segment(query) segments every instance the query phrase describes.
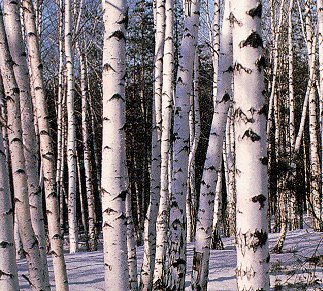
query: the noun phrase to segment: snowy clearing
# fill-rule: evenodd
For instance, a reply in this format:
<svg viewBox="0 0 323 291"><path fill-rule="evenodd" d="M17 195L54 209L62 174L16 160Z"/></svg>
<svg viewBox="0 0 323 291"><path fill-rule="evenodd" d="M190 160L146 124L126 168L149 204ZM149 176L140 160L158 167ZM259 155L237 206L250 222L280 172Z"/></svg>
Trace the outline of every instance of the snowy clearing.
<svg viewBox="0 0 323 291"><path fill-rule="evenodd" d="M323 290L323 233L316 233L309 229L305 229L289 232L287 236L283 254L271 254L271 267L270 278L272 290ZM74 254L65 254L69 281L69 286L71 291L87 291L104 290L104 280L103 257L102 251L95 252L81 252ZM222 251L212 250L210 260L210 269L208 290L212 291L231 290L236 290L235 275L236 252L233 239L224 237L223 242L226 248ZM18 263L21 290L30 290L27 280L23 276L27 271L26 261L21 259ZM188 252L188 270L186 280L186 290L190 290L190 277L192 261L193 245L189 243ZM274 245L278 234L270 234L269 238L271 249ZM140 269L143 251L142 246L138 250L138 269ZM53 284L52 259L49 257L50 279Z"/></svg>

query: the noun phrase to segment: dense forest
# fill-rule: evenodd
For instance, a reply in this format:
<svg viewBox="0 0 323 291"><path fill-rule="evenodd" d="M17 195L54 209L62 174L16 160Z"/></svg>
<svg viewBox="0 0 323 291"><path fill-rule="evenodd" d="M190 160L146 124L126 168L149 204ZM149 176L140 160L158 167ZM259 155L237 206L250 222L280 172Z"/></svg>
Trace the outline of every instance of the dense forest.
<svg viewBox="0 0 323 291"><path fill-rule="evenodd" d="M2 0L0 8L0 184L0 291L19 291L22 281L27 282L31 290L70 290L66 253L84 252L85 262L88 254L97 251L103 257L104 290L216 290L208 285L212 249L222 253L225 248L224 239L233 238L236 248L236 283L230 290L270 290L271 254L283 254L287 233L305 229L308 236L323 232L322 161L323 129L323 0L102 0ZM323 242L318 242L315 266L323 265ZM193 246L192 265L188 264L188 246ZM276 233L274 247L269 247L269 238ZM21 273L20 262L25 262L28 272Z"/></svg>

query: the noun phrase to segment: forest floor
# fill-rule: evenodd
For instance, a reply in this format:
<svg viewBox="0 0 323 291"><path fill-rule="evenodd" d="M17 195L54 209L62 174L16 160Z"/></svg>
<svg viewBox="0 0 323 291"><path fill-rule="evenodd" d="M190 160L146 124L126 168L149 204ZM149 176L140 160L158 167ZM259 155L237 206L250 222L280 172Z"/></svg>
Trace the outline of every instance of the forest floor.
<svg viewBox="0 0 323 291"><path fill-rule="evenodd" d="M271 263L270 274L271 290L323 290L323 233L316 233L309 229L304 229L287 233L283 254L275 254L271 253ZM69 280L70 291L87 291L104 290L103 254L101 250L96 252L81 252L74 254L66 254L66 261ZM211 250L210 267L208 291L236 290L235 274L236 254L234 242L233 238L223 238L224 250ZM29 290L27 281L22 275L27 273L26 261L21 259L18 263L21 290ZM190 290L190 275L192 263L193 244L189 244L188 249L188 270L186 280L186 290ZM270 248L274 248L273 247L279 234L269 234ZM143 254L143 250L141 246L138 250L138 268L140 268ZM53 280L52 260L49 258L50 279ZM114 291L112 287L110 291Z"/></svg>

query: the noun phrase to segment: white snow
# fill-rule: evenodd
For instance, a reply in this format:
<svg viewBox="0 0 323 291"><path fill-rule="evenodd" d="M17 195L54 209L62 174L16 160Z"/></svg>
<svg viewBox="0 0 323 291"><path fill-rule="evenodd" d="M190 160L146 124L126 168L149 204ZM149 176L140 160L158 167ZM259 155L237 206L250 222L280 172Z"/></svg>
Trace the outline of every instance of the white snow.
<svg viewBox="0 0 323 291"><path fill-rule="evenodd" d="M283 254L271 254L271 267L270 278L272 290L323 290L323 233L316 233L309 229L304 229L287 233ZM104 290L104 279L103 256L102 250L95 252L81 252L74 254L70 254L66 253L66 259L70 290L73 291L87 291ZM210 269L208 291L236 290L235 274L236 253L233 238L224 238L223 242L226 248L222 251L212 250L210 258ZM18 263L21 290L29 290L28 283L22 275L27 275L26 260L20 260ZM189 243L188 250L188 270L186 280L186 290L190 290L190 276L192 261L193 245ZM274 246L278 234L269 234L270 248ZM141 246L138 250L138 271L141 265L143 250ZM318 265L305 261L313 257L320 258ZM52 259L49 256L50 279L53 283ZM319 283L315 285L311 285L315 280ZM109 290L114 291L113 286Z"/></svg>

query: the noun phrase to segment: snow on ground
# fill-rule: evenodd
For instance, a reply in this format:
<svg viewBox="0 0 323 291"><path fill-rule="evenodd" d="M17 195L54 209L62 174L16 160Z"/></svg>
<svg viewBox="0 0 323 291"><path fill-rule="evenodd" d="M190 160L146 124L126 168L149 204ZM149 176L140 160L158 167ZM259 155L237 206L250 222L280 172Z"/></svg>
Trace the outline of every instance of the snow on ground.
<svg viewBox="0 0 323 291"><path fill-rule="evenodd" d="M309 229L288 232L283 254L271 254L271 263L270 278L272 290L323 290L323 233L316 233ZM74 254L66 254L66 259L70 290L73 291L89 291L104 290L103 254L101 250L96 252L81 252ZM225 249L221 251L213 250L211 252L208 291L236 290L235 275L236 252L233 239L229 238L223 238ZM29 290L27 281L21 276L27 272L25 259L18 262L21 290ZM193 244L188 245L188 271L186 279L186 290L190 290L190 274L192 263ZM279 234L269 234L270 248L273 247ZM143 251L142 247L138 249L138 269L141 265ZM49 257L50 279L53 280L52 260ZM114 291L112 288L108 290Z"/></svg>

